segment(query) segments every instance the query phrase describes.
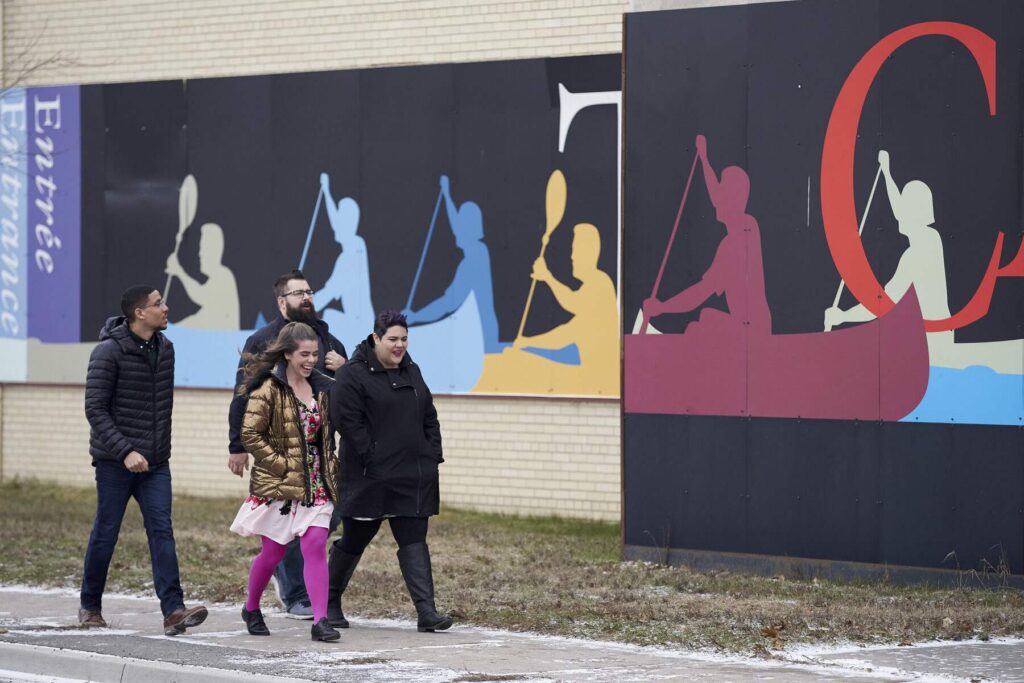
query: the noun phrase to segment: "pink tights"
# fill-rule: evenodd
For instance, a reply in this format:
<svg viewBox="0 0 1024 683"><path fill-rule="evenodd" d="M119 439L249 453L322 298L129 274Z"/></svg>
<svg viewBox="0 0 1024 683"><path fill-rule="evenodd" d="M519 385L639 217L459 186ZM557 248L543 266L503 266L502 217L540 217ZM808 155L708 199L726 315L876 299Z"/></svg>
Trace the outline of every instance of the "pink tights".
<svg viewBox="0 0 1024 683"><path fill-rule="evenodd" d="M326 544L329 533L327 528L319 527L309 527L303 535L299 537L304 567L304 581L314 614L314 622L318 623L326 614L328 583L328 572L326 556ZM277 565L283 557L288 546L280 544L262 535L262 549L252 562L248 583L248 592L245 609L251 611L259 608L261 597Z"/></svg>

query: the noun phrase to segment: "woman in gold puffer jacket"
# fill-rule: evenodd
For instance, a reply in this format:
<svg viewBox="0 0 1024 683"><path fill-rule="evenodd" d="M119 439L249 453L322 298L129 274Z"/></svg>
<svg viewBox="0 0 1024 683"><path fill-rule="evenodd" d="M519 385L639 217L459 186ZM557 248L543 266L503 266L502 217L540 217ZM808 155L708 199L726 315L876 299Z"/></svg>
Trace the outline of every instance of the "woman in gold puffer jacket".
<svg viewBox="0 0 1024 683"><path fill-rule="evenodd" d="M298 408L291 389L284 382L270 380L279 378L274 374L268 374L249 394L241 435L244 445L254 457L250 478L250 495L281 500L301 501L307 504L311 503L306 464L306 435L302 433ZM315 368L309 378L319 404L324 408L317 438L324 444L322 455L324 470L324 481L332 501L337 501L337 488L338 460L327 408L329 404L328 396L333 380Z"/></svg>
<svg viewBox="0 0 1024 683"><path fill-rule="evenodd" d="M250 481L250 494L241 506L230 529L243 536L259 536L263 547L251 565L246 604L241 615L251 635L270 635L259 606L260 597L292 539L299 538L304 563L303 576L314 614L312 640L335 641L341 636L325 619L328 587L326 544L337 494L338 462L329 418L328 397L333 381L315 368L319 351L316 332L306 324L294 322L284 325L276 340L261 354L245 356L243 384L238 392L248 398L241 434L242 442L254 459Z"/></svg>

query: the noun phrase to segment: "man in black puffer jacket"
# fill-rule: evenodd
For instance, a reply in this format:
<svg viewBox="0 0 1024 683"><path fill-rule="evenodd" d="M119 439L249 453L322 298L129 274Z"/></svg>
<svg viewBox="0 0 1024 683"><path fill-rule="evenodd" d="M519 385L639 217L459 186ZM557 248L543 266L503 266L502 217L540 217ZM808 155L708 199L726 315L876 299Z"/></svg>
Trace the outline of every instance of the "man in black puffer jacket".
<svg viewBox="0 0 1024 683"><path fill-rule="evenodd" d="M176 635L203 622L208 613L204 606L185 609L171 521L170 437L174 379L174 347L161 331L167 328L167 307L156 288L138 284L124 291L120 307L125 316L109 318L100 333L100 342L90 355L85 392L85 413L90 426L90 449L97 487L97 511L84 562L79 621L85 627L106 627L100 608L108 571L128 499L134 496L143 515L150 548L155 591L160 599L165 635Z"/></svg>

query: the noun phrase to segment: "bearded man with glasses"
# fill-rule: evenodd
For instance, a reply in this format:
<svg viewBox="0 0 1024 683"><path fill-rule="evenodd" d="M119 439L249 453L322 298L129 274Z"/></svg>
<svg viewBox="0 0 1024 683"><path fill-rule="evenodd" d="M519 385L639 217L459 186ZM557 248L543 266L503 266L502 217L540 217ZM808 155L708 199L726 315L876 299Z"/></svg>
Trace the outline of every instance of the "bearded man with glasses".
<svg viewBox="0 0 1024 683"><path fill-rule="evenodd" d="M265 350L288 322L302 322L312 327L318 338L319 353L316 368L330 377L347 361L347 354L343 344L329 332L328 324L317 317L312 298L313 292L301 270L293 270L278 277L272 285L280 315L247 338L242 354L256 354ZM287 617L312 620L313 612L303 579L303 560L297 538L290 545L282 561L277 565L273 580ZM246 406L246 398L236 393L232 399L229 412L229 449L228 468L241 478L249 465L249 455L242 444L240 434ZM240 357L236 385L241 382L243 361ZM337 522L332 520L332 531Z"/></svg>

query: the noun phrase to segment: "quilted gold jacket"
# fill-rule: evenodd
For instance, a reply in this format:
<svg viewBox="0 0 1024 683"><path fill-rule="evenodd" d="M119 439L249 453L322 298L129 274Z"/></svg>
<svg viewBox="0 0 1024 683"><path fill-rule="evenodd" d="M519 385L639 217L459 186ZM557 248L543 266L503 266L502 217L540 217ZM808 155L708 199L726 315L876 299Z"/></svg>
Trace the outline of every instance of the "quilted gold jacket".
<svg viewBox="0 0 1024 683"><path fill-rule="evenodd" d="M242 443L254 459L250 477L250 494L274 499L312 502L309 487L309 471L306 462L307 447L300 421L297 399L284 377L284 366L282 362L272 373L251 383L241 433ZM310 381L320 407L321 423L320 427L321 457L320 467L328 493L333 501L337 501L337 484L338 462L334 441L334 433L329 416L329 393L333 380L314 368Z"/></svg>

